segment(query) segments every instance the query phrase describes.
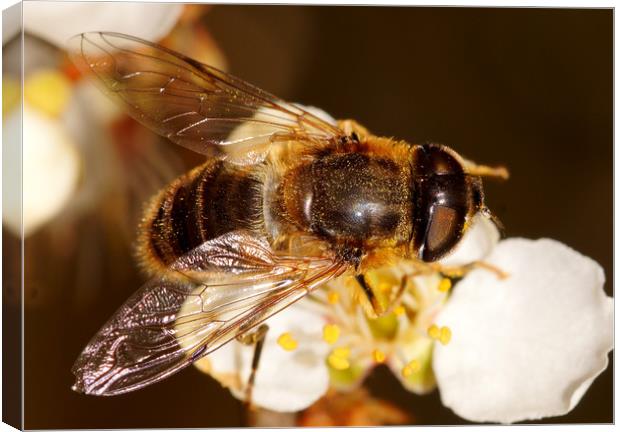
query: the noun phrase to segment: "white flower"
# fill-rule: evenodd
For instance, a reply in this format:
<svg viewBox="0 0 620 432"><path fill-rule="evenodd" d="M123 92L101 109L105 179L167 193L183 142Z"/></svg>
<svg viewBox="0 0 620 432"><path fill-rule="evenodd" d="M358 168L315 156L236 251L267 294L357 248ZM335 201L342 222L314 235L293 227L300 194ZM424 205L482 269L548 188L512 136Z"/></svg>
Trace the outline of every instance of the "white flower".
<svg viewBox="0 0 620 432"><path fill-rule="evenodd" d="M3 160L4 169L7 174L13 173L8 178L23 178L21 200L15 193L20 192L20 188L15 185L8 189L9 193L4 203L3 220L4 225L17 235L21 235L22 215L23 208L23 231L25 238L59 213L69 200L77 185L80 172L80 160L73 141L59 122L35 109L25 102L23 110L23 138L21 159L23 175L19 174L19 136L6 140L9 153ZM16 109L8 117L6 130L19 131L19 125L20 113Z"/></svg>
<svg viewBox="0 0 620 432"><path fill-rule="evenodd" d="M304 326L286 327L277 316L267 321L272 328L261 362L267 369L261 380L257 379L253 402L261 406L278 411L294 411L308 406L326 391L325 385L304 386L292 381L303 373L293 369L295 352L287 352L275 342L279 333L288 332L298 341L298 349L311 352L317 375L330 371L333 386L359 385L374 364L386 362L406 389L422 394L433 389L436 378L443 403L462 417L472 421L511 422L565 414L575 406L595 378L607 365L607 354L612 348L612 300L602 289L604 278L600 265L554 240L509 239L499 243L487 260L511 275L503 281L487 269L472 270L454 289L454 293L447 301L439 289L441 280L437 274L416 278L410 301L425 299L427 304L408 305L406 315L390 314L374 322L365 318L358 306L354 314L347 313L347 300L342 298L329 314L324 307L309 315L313 299L304 300L282 312ZM230 354L216 352L210 356L213 376L220 379L222 371L218 365L228 365L227 373L234 375L230 368ZM247 379L251 354L251 347L235 347L228 350L246 350L236 375ZM340 336L336 345L329 345L317 329L338 325ZM271 377L276 383L289 382L290 386L278 386L280 397L263 398L261 386L272 387L267 377ZM337 292L320 290L314 298ZM326 351L326 345L331 348L323 361L317 361ZM244 392L236 391L235 395L242 398ZM314 330L304 333L305 325ZM392 274L398 274L403 270L396 268ZM370 328L378 326L380 334Z"/></svg>
<svg viewBox="0 0 620 432"><path fill-rule="evenodd" d="M72 98L73 88L65 77L56 70L44 68L28 73L24 84L23 139L22 161L23 165L23 192L17 186L6 189L8 198L4 200L3 224L19 236L21 230L23 205L23 232L26 237L59 214L66 206L76 189L82 167L76 144L63 117L66 108ZM104 2L77 2L32 1L23 3L24 30L63 48L69 38L81 32L102 30L123 32L156 41L169 33L182 12L183 4L163 4ZM18 168L20 160L19 153L19 113L14 110L6 113L5 141L10 142L7 147L8 157L3 159L3 169L12 176L6 178L21 178ZM8 41L13 35L3 35L3 41Z"/></svg>
<svg viewBox="0 0 620 432"><path fill-rule="evenodd" d="M437 314L448 297L449 281L433 271L426 269L424 274L408 277L413 273L412 262L405 261L392 267L371 272L365 275L367 283L377 290L378 297L389 306L389 298L404 278L408 280L405 292L390 312L376 319L367 318L372 313L370 305L365 303L359 283L351 276L342 277L330 283L268 320L269 330L256 380L253 402L262 407L276 411L295 411L308 407L326 392L328 384L301 387L294 377L309 373L297 370L289 375L286 371L294 367L297 350L312 354L315 373L329 374L331 386L345 390L360 385L375 365L385 364L394 372L405 388L421 395L433 390L436 385L432 369L433 338L449 343L449 330L438 328L439 335L427 335ZM197 362L196 366L209 373L232 390L233 394L241 399L245 397L245 385L248 379L253 349L235 341ZM280 388L278 399L261 399L261 375L291 384ZM283 334L295 342L295 348L288 346ZM267 371L261 371L265 362ZM293 321L297 326L286 325ZM474 232L482 228L477 226Z"/></svg>
<svg viewBox="0 0 620 432"><path fill-rule="evenodd" d="M20 185L15 183L15 179L20 179L22 175L20 171L21 145L21 116L19 110L16 109L9 112L3 119L2 137L3 141L3 150L2 165L4 185L3 186L3 225L9 229L17 236L21 236L21 204L22 198Z"/></svg>
<svg viewBox="0 0 620 432"><path fill-rule="evenodd" d="M305 308L303 303L299 303L277 314L268 320L269 329L266 335L263 351L266 355L262 358L256 375L252 398L262 407L275 411L293 412L305 409L326 393L329 385L329 375L324 363L329 348L321 339L323 321L312 311ZM241 400L245 399L248 379L250 375L254 347L243 344L235 340L197 362L196 366L209 373L230 389L233 394Z"/></svg>
<svg viewBox="0 0 620 432"><path fill-rule="evenodd" d="M372 310L354 277L345 276L329 283L266 322L270 327L264 348L253 394L253 404L276 411L297 411L307 407L324 394L328 385L343 389L359 386L375 365L385 363L409 391L424 394L438 386L443 403L468 420L506 423L565 414L577 404L594 379L607 365L607 354L612 348L612 299L603 292L604 273L597 263L556 241L546 239L535 241L517 238L499 241L499 234L491 221L481 215L474 219L464 239L450 256L431 266L410 260L369 272L364 276L386 313L378 318L370 318ZM243 400L254 348L233 342L195 364L230 388L234 395ZM460 277L464 276L453 289L446 275ZM405 290L399 297L394 295L404 281ZM482 260L485 265L461 267Z"/></svg>
<svg viewBox="0 0 620 432"><path fill-rule="evenodd" d="M82 2L29 1L23 3L23 18L25 31L40 37L60 47L64 47L69 38L79 33L91 31L108 31L124 33L154 41L161 39L168 34L181 14L183 5L179 3L103 2L88 1Z"/></svg>
<svg viewBox="0 0 620 432"><path fill-rule="evenodd" d="M473 421L510 422L565 414L574 408L592 382L607 366L607 354L612 348L613 299L604 295L603 286L605 280L603 270L597 263L556 241L547 239L535 241L515 238L500 242L486 261L509 273L510 277L500 281L483 269L473 271L459 284L452 297L438 317L437 322L453 329L452 342L447 347L436 346L433 367L439 383L442 402L462 417Z"/></svg>

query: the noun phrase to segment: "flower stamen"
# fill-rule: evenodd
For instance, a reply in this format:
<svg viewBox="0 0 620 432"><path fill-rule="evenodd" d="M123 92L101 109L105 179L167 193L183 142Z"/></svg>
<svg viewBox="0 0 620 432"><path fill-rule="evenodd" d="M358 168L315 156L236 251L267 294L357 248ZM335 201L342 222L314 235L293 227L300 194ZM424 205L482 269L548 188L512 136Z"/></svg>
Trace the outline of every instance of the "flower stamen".
<svg viewBox="0 0 620 432"><path fill-rule="evenodd" d="M443 278L440 282L438 288L439 291L442 292L448 292L452 286L452 283L450 279L448 278Z"/></svg>
<svg viewBox="0 0 620 432"><path fill-rule="evenodd" d="M297 348L298 344L298 343L289 332L285 332L278 337L277 342L285 351L293 351Z"/></svg>
<svg viewBox="0 0 620 432"><path fill-rule="evenodd" d="M386 354L382 351L378 349L374 349L376 350L373 350L372 355L375 362L380 364L385 362L386 358Z"/></svg>
<svg viewBox="0 0 620 432"><path fill-rule="evenodd" d="M403 377L405 378L409 378L411 376L415 373L419 372L421 368L421 365L419 361L414 359L404 366L401 372Z"/></svg>
<svg viewBox="0 0 620 432"><path fill-rule="evenodd" d="M338 292L333 291L329 291L327 295L327 297L329 304L334 305L338 303L339 301L339 296Z"/></svg>
<svg viewBox="0 0 620 432"><path fill-rule="evenodd" d="M391 291L393 285L390 284L386 282L381 282L378 287L381 292L386 293L390 291Z"/></svg>
<svg viewBox="0 0 620 432"><path fill-rule="evenodd" d="M441 328L440 333L439 339L442 344L446 345L450 342L451 338L451 331L449 327L445 326Z"/></svg>
<svg viewBox="0 0 620 432"><path fill-rule="evenodd" d="M399 305L393 309L395 310L393 311L396 316L402 316L406 311L404 306L403 305Z"/></svg>
<svg viewBox="0 0 620 432"><path fill-rule="evenodd" d="M331 345L337 342L340 336L340 329L338 325L334 324L328 324L323 327L323 340Z"/></svg>
<svg viewBox="0 0 620 432"><path fill-rule="evenodd" d="M350 366L349 358L350 354L350 349L347 347L340 347L333 350L330 354L327 359L329 365L333 368L337 370L347 370Z"/></svg>
<svg viewBox="0 0 620 432"><path fill-rule="evenodd" d="M440 328L434 324L429 327L428 332L429 337L435 340L439 340L443 345L447 345L451 339L451 331L449 327L445 326Z"/></svg>
<svg viewBox="0 0 620 432"><path fill-rule="evenodd" d="M440 337L440 330L438 326L434 324L428 328L428 336L431 338L436 340L437 339Z"/></svg>

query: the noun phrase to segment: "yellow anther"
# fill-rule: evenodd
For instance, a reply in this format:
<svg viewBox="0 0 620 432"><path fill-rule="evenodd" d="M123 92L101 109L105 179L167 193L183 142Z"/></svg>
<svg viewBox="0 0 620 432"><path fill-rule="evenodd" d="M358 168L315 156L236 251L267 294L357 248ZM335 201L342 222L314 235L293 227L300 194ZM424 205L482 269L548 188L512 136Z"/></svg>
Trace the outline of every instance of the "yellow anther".
<svg viewBox="0 0 620 432"><path fill-rule="evenodd" d="M332 353L337 356L343 358L348 358L350 355L350 349L347 347L338 347L340 348L335 348Z"/></svg>
<svg viewBox="0 0 620 432"><path fill-rule="evenodd" d="M356 277L349 276L345 281L345 286L349 289L356 289L360 286L355 278Z"/></svg>
<svg viewBox="0 0 620 432"><path fill-rule="evenodd" d="M372 353L373 358L376 363L381 363L385 362L386 358L386 354L382 351L378 349L374 349Z"/></svg>
<svg viewBox="0 0 620 432"><path fill-rule="evenodd" d="M450 279L448 278L443 278L440 282L438 288L440 292L445 292L449 291L452 285L452 283Z"/></svg>
<svg viewBox="0 0 620 432"><path fill-rule="evenodd" d="M444 268L440 271L445 275L452 278L459 278L463 277L465 273L463 269L464 268L452 268L448 269Z"/></svg>
<svg viewBox="0 0 620 432"><path fill-rule="evenodd" d="M298 343L289 332L285 332L278 337L277 342L284 350L288 351L292 351L296 349L298 345Z"/></svg>
<svg viewBox="0 0 620 432"><path fill-rule="evenodd" d="M449 343L451 339L451 331L449 327L443 326L440 331L440 334L439 339L442 344L445 345Z"/></svg>
<svg viewBox="0 0 620 432"><path fill-rule="evenodd" d="M5 74L2 78L2 111L3 115L5 115L18 106L21 98L21 91L19 82L15 79L8 77Z"/></svg>
<svg viewBox="0 0 620 432"><path fill-rule="evenodd" d="M328 357L328 362L331 367L337 370L345 370L349 368L350 367L350 363L347 359L339 357L331 353Z"/></svg>
<svg viewBox="0 0 620 432"><path fill-rule="evenodd" d="M434 324L428 328L428 336L432 338L433 339L438 339L440 336L440 329Z"/></svg>
<svg viewBox="0 0 620 432"><path fill-rule="evenodd" d="M381 292L388 292L392 289L392 285L386 282L381 282L378 287Z"/></svg>
<svg viewBox="0 0 620 432"><path fill-rule="evenodd" d="M344 370L350 368L350 363L348 359L351 350L347 347L340 347L333 350L327 359L329 365L333 368L337 370Z"/></svg>
<svg viewBox="0 0 620 432"><path fill-rule="evenodd" d="M414 374L415 373L419 372L421 368L421 363L417 360L413 360L408 363L408 364L404 366L401 372L403 377L407 378Z"/></svg>
<svg viewBox="0 0 620 432"><path fill-rule="evenodd" d="M328 302L333 305L337 304L339 300L339 295L337 292L333 291L329 291L327 295Z"/></svg>
<svg viewBox="0 0 620 432"><path fill-rule="evenodd" d="M395 307L393 312L396 316L400 316L404 314L406 311L404 306L402 305L398 305L400 306Z"/></svg>
<svg viewBox="0 0 620 432"><path fill-rule="evenodd" d="M30 75L26 80L24 87L24 99L33 106L51 116L57 116L61 114L68 102L70 97L71 88L69 80L61 73L55 70L41 70Z"/></svg>
<svg viewBox="0 0 620 432"><path fill-rule="evenodd" d="M333 344L336 343L339 338L340 334L340 329L338 325L334 324L328 324L323 327L323 340L329 344Z"/></svg>

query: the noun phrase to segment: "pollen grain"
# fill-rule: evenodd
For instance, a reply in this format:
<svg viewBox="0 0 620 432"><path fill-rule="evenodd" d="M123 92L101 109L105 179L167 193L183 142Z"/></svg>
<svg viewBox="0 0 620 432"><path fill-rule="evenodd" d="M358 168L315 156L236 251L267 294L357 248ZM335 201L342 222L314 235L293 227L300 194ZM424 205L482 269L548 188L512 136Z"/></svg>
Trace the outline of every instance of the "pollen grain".
<svg viewBox="0 0 620 432"><path fill-rule="evenodd" d="M333 291L329 291L327 295L328 302L333 305L337 304L339 301L339 296L338 292Z"/></svg>
<svg viewBox="0 0 620 432"><path fill-rule="evenodd" d="M386 354L382 351L378 349L374 349L372 354L375 362L380 364L385 362L386 358Z"/></svg>
<svg viewBox="0 0 620 432"><path fill-rule="evenodd" d="M414 374L415 373L419 372L421 368L421 363L417 360L412 360L404 366L401 372L403 377L408 378Z"/></svg>
<svg viewBox="0 0 620 432"><path fill-rule="evenodd" d="M428 328L428 336L433 339L438 339L440 336L440 330L438 326L434 324Z"/></svg>
<svg viewBox="0 0 620 432"><path fill-rule="evenodd" d="M443 278L440 282L438 288L440 292L448 292L452 286L452 283L450 279L448 278Z"/></svg>
<svg viewBox="0 0 620 432"><path fill-rule="evenodd" d="M337 342L340 336L340 329L338 325L334 324L326 324L323 328L323 340L331 345Z"/></svg>
<svg viewBox="0 0 620 432"><path fill-rule="evenodd" d="M350 366L349 358L350 354L350 349L347 347L340 347L333 350L330 354L327 359L328 364L333 368L337 370L347 370Z"/></svg>
<svg viewBox="0 0 620 432"><path fill-rule="evenodd" d="M450 341L452 336L451 331L449 327L443 326L440 330L439 340L443 345L447 345Z"/></svg>
<svg viewBox="0 0 620 432"><path fill-rule="evenodd" d="M285 332L278 337L277 342L285 351L293 351L297 348L298 344L298 343L289 332Z"/></svg>

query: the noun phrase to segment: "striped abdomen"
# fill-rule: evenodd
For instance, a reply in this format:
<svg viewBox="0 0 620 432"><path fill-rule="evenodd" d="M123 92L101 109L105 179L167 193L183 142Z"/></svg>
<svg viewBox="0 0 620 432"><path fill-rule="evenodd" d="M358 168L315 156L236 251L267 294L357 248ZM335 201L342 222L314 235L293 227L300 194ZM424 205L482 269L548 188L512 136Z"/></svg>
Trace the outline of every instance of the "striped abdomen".
<svg viewBox="0 0 620 432"><path fill-rule="evenodd" d="M213 160L201 165L173 182L154 199L147 209L142 223L138 250L141 260L147 269L167 267L181 256L208 240L228 232L239 229L259 229L262 225L262 200L261 183L252 176L252 172L248 169Z"/></svg>

